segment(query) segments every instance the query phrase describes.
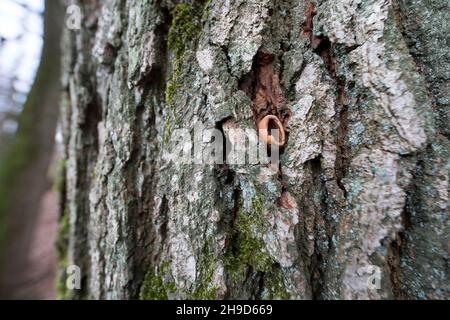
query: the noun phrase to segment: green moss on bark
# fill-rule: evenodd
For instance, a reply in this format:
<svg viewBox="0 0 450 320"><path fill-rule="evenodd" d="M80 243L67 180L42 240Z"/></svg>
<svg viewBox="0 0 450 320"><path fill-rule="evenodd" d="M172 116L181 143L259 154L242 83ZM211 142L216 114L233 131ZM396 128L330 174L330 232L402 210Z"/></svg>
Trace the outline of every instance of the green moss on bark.
<svg viewBox="0 0 450 320"><path fill-rule="evenodd" d="M217 267L217 257L214 253L212 249L211 241L207 241L204 248L202 258L200 264L201 275L200 276L200 282L194 291L192 292L191 297L192 299L201 300L210 300L217 299L217 294L218 288L213 282L214 273Z"/></svg>
<svg viewBox="0 0 450 320"><path fill-rule="evenodd" d="M176 113L174 109L175 98L181 87L181 81L183 74L183 64L187 52L195 47L200 33L202 29L202 17L204 10L205 4L201 2L192 4L184 3L177 4L172 13L172 22L168 36L168 47L174 56L172 67L166 86L166 103L172 110L171 118L176 119ZM165 123L163 142L165 145L169 142L172 131L172 121L168 118Z"/></svg>
<svg viewBox="0 0 450 320"><path fill-rule="evenodd" d="M58 165L55 179L54 180L54 188L53 186L54 191L58 193L60 195L62 195L64 191L66 180L65 178L66 174L66 161L65 159L61 159L58 163Z"/></svg>
<svg viewBox="0 0 450 320"><path fill-rule="evenodd" d="M198 39L198 36L202 28L202 24L201 24L204 5L203 3L190 4L184 3L180 3L174 9L172 15L173 18L168 37L168 47L174 55L174 59L171 74L167 83L166 94L166 101L168 106L173 107L174 103L174 98L180 87L180 82L182 75L182 66L185 54L188 50L194 47Z"/></svg>
<svg viewBox="0 0 450 320"><path fill-rule="evenodd" d="M172 281L167 281L165 276L169 267L168 263L163 265L157 273L153 268L148 271L142 284L139 296L141 300L169 300L169 294L176 291L176 284Z"/></svg>
<svg viewBox="0 0 450 320"><path fill-rule="evenodd" d="M277 299L286 300L290 298L290 295L286 288L284 277L282 273L279 268L274 268L266 275L265 282L265 287L266 289L262 298L272 300Z"/></svg>
<svg viewBox="0 0 450 320"><path fill-rule="evenodd" d="M268 272L272 267L274 263L273 259L266 250L263 241L259 237L267 231L267 227L264 222L262 201L259 197L255 197L252 202L252 210L239 212L234 225L233 232L233 242L226 254L224 260L227 269L234 281L244 280L246 272L249 267L254 271L259 272Z"/></svg>
<svg viewBox="0 0 450 320"><path fill-rule="evenodd" d="M59 223L58 239L56 244L58 257L58 272L56 282L57 299L62 300L69 299L69 291L66 285L67 276L66 271L69 264L68 261L68 245L70 228L69 215L68 210L64 210L64 211Z"/></svg>

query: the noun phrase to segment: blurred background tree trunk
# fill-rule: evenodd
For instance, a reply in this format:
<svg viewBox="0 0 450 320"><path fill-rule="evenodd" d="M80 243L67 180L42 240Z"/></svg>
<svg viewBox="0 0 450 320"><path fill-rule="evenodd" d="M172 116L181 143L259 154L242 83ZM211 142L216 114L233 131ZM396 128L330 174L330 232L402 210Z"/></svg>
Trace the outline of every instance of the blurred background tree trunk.
<svg viewBox="0 0 450 320"><path fill-rule="evenodd" d="M54 242L56 238L57 208L57 195L51 193L53 185L49 172L50 164L54 156L55 136L58 116L61 89L60 82L60 66L61 54L60 45L64 13L62 4L58 1L48 0L45 2L43 46L41 62L33 85L20 115L18 131L13 144L7 150L0 167L0 215L2 219L1 246L0 298L17 299L39 299L56 297L54 287L56 271L56 256L54 252Z"/></svg>
<svg viewBox="0 0 450 320"><path fill-rule="evenodd" d="M65 30L62 121L64 133L65 171L61 213L66 226L60 236L61 270L73 263L81 268L82 290L66 291L62 272L60 294L62 298L133 298L154 299L177 298L271 298L316 299L448 298L449 225L448 221L449 161L448 70L449 52L444 40L448 31L448 2L443 0L421 1L386 0L302 1L230 1L100 0L69 2L82 8L81 30ZM196 120L227 134L231 128L256 128L255 120L266 114L276 114L288 130L288 140L282 152L279 169L261 165L179 165L166 161L175 128L192 128Z"/></svg>

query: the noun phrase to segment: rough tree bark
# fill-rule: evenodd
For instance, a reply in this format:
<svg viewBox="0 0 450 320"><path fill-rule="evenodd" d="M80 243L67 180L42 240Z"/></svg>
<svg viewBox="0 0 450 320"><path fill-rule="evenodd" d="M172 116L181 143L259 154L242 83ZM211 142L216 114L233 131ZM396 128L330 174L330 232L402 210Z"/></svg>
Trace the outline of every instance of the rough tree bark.
<svg viewBox="0 0 450 320"><path fill-rule="evenodd" d="M112 0L104 1L74 1L83 11L81 30L65 31L63 124L65 136L66 178L62 192L63 216L71 227L61 237L62 266L76 263L82 270L82 290L62 293L68 298L148 299L207 298L373 299L392 298L448 298L449 208L449 51L445 41L449 31L448 2L443 0L244 1L238 0L218 1ZM166 161L174 128L191 128L196 120L227 134L230 128L256 128L255 120L268 113L279 117L288 131L288 139L281 156L280 168L274 169L265 165L179 165ZM379 272L381 282L367 282Z"/></svg>

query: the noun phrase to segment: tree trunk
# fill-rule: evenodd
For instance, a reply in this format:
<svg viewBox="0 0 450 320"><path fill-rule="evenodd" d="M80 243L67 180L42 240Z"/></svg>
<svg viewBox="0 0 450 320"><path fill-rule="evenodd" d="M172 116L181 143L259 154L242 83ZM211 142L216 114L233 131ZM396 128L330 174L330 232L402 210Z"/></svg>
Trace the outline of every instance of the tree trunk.
<svg viewBox="0 0 450 320"><path fill-rule="evenodd" d="M68 234L61 234L62 257L81 268L82 290L65 291L66 298L147 299L213 298L224 299L361 299L448 298L449 212L449 158L448 69L449 53L445 40L448 30L448 2L443 0L417 1L396 0L290 1L176 1L154 0L76 1L83 14L81 30L65 31L63 128L65 134L66 180L62 194L63 214L70 224ZM230 137L231 128L253 129L264 115L277 115L288 135L277 167L264 164L181 164L168 160L176 128L192 129L197 122L225 133L229 145L237 142Z"/></svg>

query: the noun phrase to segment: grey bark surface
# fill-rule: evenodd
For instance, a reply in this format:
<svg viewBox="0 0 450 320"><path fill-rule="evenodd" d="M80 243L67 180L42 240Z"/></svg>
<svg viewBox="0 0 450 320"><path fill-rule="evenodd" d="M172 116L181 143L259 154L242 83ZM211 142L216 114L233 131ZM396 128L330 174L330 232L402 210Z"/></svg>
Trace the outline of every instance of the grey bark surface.
<svg viewBox="0 0 450 320"><path fill-rule="evenodd" d="M129 299L232 298L347 299L403 299L448 298L448 257L450 248L449 211L449 51L446 42L450 22L448 1L354 0L330 1L245 1L237 0L198 2L108 0L75 2L82 10L82 30L65 30L62 122L64 131L66 165L62 204L71 228L61 250L68 263L80 266L83 277L82 290L67 293L67 298ZM285 115L288 137L278 169L262 165L178 165L166 160L171 145L170 134L177 128L191 128L197 121L228 134L230 128L256 128L253 111L258 102L258 52L268 52L284 103L277 116ZM380 287L374 288L367 284L375 269L380 272Z"/></svg>

